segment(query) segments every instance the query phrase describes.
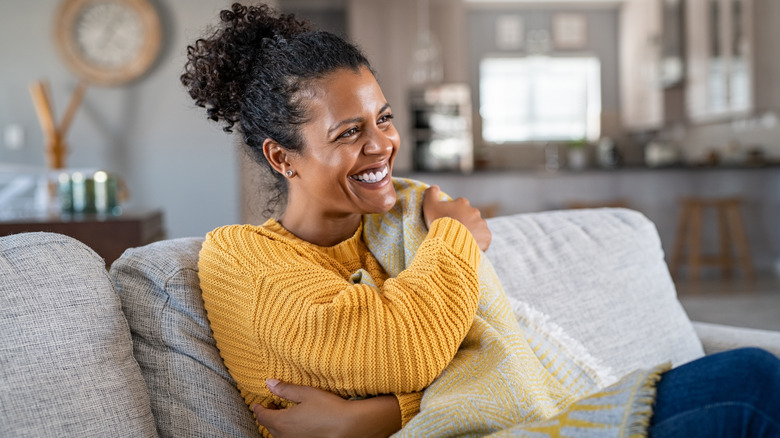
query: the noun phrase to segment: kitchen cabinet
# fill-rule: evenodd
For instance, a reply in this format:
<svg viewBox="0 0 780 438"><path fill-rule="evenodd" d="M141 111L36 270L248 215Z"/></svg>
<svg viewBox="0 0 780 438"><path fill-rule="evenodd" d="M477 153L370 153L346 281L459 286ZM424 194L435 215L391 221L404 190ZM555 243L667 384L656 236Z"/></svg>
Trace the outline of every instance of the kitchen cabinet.
<svg viewBox="0 0 780 438"><path fill-rule="evenodd" d="M620 13L620 44L619 48L621 100L621 119L625 129L634 131L660 128L664 124L663 101L663 92L660 81L661 67L662 0L635 0L622 3Z"/></svg>
<svg viewBox="0 0 780 438"><path fill-rule="evenodd" d="M473 171L473 142L470 88L465 83L452 83L427 86L413 89L410 93L410 100L413 124L412 139L414 150L414 170L431 171L460 171L466 173Z"/></svg>
<svg viewBox="0 0 780 438"><path fill-rule="evenodd" d="M755 99L756 81L754 66L754 0L686 0L687 77L686 84L686 109L688 117L693 121L706 121L732 118L751 114L757 107Z"/></svg>
<svg viewBox="0 0 780 438"><path fill-rule="evenodd" d="M780 88L775 85L780 74L780 59L777 55L777 43L780 39L780 27L776 24L780 13L780 2L776 0L686 0L687 55L686 109L689 119L694 122L721 121L756 115L769 111L777 111L780 107Z"/></svg>
<svg viewBox="0 0 780 438"><path fill-rule="evenodd" d="M683 43L682 0L634 0L623 2L621 6L620 29L620 61L621 117L624 128L630 131L658 130L668 123L684 120L685 116L683 109L684 48Z"/></svg>

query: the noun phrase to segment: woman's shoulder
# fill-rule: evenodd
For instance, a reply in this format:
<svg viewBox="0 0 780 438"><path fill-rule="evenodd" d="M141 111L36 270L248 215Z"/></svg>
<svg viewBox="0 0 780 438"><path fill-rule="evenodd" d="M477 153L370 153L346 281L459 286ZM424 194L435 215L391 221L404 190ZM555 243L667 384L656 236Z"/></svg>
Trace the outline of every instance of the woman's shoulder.
<svg viewBox="0 0 780 438"><path fill-rule="evenodd" d="M268 227L267 223L263 225L238 224L221 226L208 233L202 245L201 254L208 252L219 252L238 261L251 259L256 261L258 255L281 251L286 245L285 238ZM260 260L271 260L274 258L261 257Z"/></svg>
<svg viewBox="0 0 780 438"><path fill-rule="evenodd" d="M231 243L235 241L241 241L253 238L261 238L265 234L263 226L244 224L233 224L231 225L226 225L215 228L206 235L204 243L214 244L215 243Z"/></svg>

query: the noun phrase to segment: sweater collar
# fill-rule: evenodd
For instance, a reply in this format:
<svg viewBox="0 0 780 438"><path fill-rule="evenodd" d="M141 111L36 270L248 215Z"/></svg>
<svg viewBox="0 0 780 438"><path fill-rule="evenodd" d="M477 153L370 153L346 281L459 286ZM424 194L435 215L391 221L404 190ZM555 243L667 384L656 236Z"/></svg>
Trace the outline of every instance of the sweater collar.
<svg viewBox="0 0 780 438"><path fill-rule="evenodd" d="M283 239L289 241L294 244L301 244L312 248L322 253L329 255L337 260L344 261L360 257L360 252L366 250L365 245L362 241L363 221L362 219L358 228L351 237L333 246L319 246L304 240L295 235L284 227L275 218L270 218L264 223L262 227Z"/></svg>

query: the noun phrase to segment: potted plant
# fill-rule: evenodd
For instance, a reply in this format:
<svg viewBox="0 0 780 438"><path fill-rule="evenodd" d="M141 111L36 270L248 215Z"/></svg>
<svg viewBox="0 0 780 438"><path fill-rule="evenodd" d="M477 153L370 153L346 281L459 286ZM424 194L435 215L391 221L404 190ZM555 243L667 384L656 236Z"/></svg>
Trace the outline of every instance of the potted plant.
<svg viewBox="0 0 780 438"><path fill-rule="evenodd" d="M568 167L574 170L583 170L587 165L587 151L586 147L588 143L585 138L584 138L568 142L568 153L567 157Z"/></svg>

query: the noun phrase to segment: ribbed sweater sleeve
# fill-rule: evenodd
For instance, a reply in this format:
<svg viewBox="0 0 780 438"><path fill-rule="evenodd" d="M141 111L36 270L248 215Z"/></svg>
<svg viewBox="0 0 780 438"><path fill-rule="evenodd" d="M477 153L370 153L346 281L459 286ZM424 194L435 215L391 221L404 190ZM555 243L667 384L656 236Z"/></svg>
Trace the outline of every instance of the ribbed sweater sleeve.
<svg viewBox="0 0 780 438"><path fill-rule="evenodd" d="M220 353L248 403L284 402L271 396L263 381L271 377L292 383L317 387L346 397L396 393L405 423L419 408L420 391L430 384L452 359L473 321L479 297L478 270L481 254L470 232L454 219L443 218L434 222L410 266L397 277L376 281L377 285L353 284L334 260L302 242L271 233L261 227L233 226L219 228L208 235L200 253L199 272L205 305ZM378 268L369 266L365 269L374 277Z"/></svg>
<svg viewBox="0 0 780 438"><path fill-rule="evenodd" d="M418 392L403 394L395 394L398 400L401 413L402 427L406 425L418 412L419 414L420 403L423 395L422 391Z"/></svg>

